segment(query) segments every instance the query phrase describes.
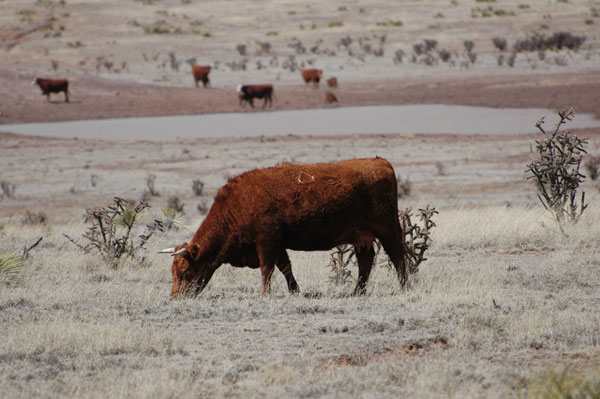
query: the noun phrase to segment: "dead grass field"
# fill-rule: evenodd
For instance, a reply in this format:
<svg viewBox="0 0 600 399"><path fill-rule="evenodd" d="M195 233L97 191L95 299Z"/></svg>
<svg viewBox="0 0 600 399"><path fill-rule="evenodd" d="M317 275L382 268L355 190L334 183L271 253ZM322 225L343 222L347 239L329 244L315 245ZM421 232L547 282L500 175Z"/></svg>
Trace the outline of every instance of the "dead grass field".
<svg viewBox="0 0 600 399"><path fill-rule="evenodd" d="M0 222L1 250L17 253L43 235L17 279L0 283L0 386L8 397L295 397L513 397L526 394L533 378L551 370L598 370L599 268L597 241L600 223L595 183L584 184L590 206L580 223L569 228L564 238L535 198L535 188L523 172L530 157L529 144L535 137L417 136L294 138L231 140L192 140L177 142L102 142L78 140L46 140L4 135L0 168L15 185L15 198L3 198ZM274 276L273 296L259 299L260 272L223 265L199 298L179 301L170 301L170 259L154 252L190 238L202 219L195 206L203 200L208 202L227 177L248 169L284 161L309 162L375 155L389 158L399 175L412 181L411 195L400 200L400 207L434 205L438 210L432 248L407 292L402 292L394 274L382 264L373 271L367 297L349 297L354 283L338 286L329 281L328 252L290 253L302 294L290 297L280 274ZM85 255L62 235L66 234L82 242L84 208L107 205L114 194L135 200L143 194L148 173L155 174L158 197L153 197L144 221L160 216L169 196L177 195L186 207L180 230L155 235L148 246L146 266L129 262L114 268L92 254ZM47 225L24 224L26 211L48 215ZM192 192L192 181L198 178L206 183L202 198ZM595 132L580 132L591 138L590 149L600 145ZM91 186L91 175L97 176L96 186Z"/></svg>

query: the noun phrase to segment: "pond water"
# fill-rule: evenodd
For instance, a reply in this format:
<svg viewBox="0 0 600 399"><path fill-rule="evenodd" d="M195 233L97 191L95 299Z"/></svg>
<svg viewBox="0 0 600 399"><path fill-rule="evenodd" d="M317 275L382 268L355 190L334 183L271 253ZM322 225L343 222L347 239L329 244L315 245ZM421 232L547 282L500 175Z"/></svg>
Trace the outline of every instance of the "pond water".
<svg viewBox="0 0 600 399"><path fill-rule="evenodd" d="M546 130L550 130L558 121L558 117L554 111L545 109L511 109L430 104L426 105L374 106L264 112L257 110L253 112L113 119L7 125L0 125L0 131L37 136L65 138L105 139L113 140L128 139L169 140L180 138L255 137L261 136L312 135L323 136L365 134L480 134L485 135L508 134L524 134L538 132L534 125L542 115L546 115ZM600 127L600 121L588 114L579 114L566 126L570 129Z"/></svg>

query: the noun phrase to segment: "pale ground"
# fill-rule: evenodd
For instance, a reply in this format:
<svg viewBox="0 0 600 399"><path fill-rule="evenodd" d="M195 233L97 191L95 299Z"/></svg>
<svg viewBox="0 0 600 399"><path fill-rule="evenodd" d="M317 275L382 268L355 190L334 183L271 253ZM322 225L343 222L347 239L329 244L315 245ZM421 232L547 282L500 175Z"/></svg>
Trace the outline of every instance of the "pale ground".
<svg viewBox="0 0 600 399"><path fill-rule="evenodd" d="M279 137L274 139L137 141L52 140L0 135L0 180L15 184L15 198L0 198L0 252L22 253L22 248L43 236L17 279L0 281L0 396L14 398L46 397L127 398L268 397L412 397L416 398L515 397L529 387L529 381L547 370L581 369L597 373L599 365L600 285L597 241L600 231L597 184L588 180L583 187L589 207L580 223L567 228L565 238L537 201L535 187L524 172L535 136L479 136L423 135L322 138ZM598 69L597 1L518 1L302 2L96 1L0 0L0 68L23 80L39 74L67 75L75 81L98 77L175 86L191 86L186 58L218 65L211 77L215 87L233 87L241 81L275 80L298 85L298 73L281 67L295 51L286 45L299 37L309 54L295 56L299 65L310 60L343 79L400 79L465 73L463 40L474 40L479 60L467 70L476 75L516 74L522 87L528 74L570 72L577 83L577 72ZM259 271L222 266L198 299L170 301L170 259L154 252L190 239L203 218L196 208L203 200L209 206L213 196L230 175L283 161L316 162L377 155L390 159L400 177L412 183L411 195L400 199L400 207L431 205L439 209L428 258L403 293L394 275L382 264L373 271L367 297L351 298L352 284L338 286L329 281L329 253L290 253L302 294L290 297L280 274L275 275L271 297L257 298L260 285ZM144 222L160 216L169 196L178 196L185 205L180 230L154 235L146 247L147 265L130 262L114 268L93 254L83 254L63 234L83 242L85 208L108 205L114 195L136 200L144 194L148 175L155 174L159 197L152 197ZM498 52L491 44L491 37L506 37L510 43L532 31L553 32L560 29L588 36L583 51L550 53L541 61L535 54L518 58L514 69L496 64ZM455 54L454 66L439 63L431 68L409 62L412 45L428 37ZM363 54L358 39L367 37L374 48L382 33L386 33L385 57ZM152 35L142 29L160 20L188 33ZM270 42L278 65L258 70L255 62L270 63L271 55L256 56L257 42ZM242 60L234 47L245 43L250 54L247 71L234 71L225 63ZM511 17L472 18L487 6L516 13ZM13 47L15 37L52 17L56 18L50 29L35 31ZM598 130L576 132L590 138L589 153L598 154L600 143ZM25 211L46 214L47 225L25 225ZM353 57L335 44L346 35L353 37ZM325 40L320 48L337 52L335 56L309 53L318 38ZM202 198L191 192L195 178L206 183ZM402 64L394 65L392 55L400 47L408 54ZM403 27L377 27L378 22L403 21Z"/></svg>

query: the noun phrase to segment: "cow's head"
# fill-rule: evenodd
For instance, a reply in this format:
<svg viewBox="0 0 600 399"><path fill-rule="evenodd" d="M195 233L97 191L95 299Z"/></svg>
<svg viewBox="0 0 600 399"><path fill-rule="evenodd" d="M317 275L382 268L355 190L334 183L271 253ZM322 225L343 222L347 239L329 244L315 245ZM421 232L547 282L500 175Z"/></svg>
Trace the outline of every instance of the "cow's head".
<svg viewBox="0 0 600 399"><path fill-rule="evenodd" d="M174 298L188 297L198 295L204 288L212 276L216 268L211 264L202 261L199 246L195 243L185 244L175 247L162 250L158 253L169 253L174 257L171 270L173 279L172 287L170 295Z"/></svg>
<svg viewBox="0 0 600 399"><path fill-rule="evenodd" d="M238 84L237 89L236 87L236 91L237 93L241 93L242 91L243 84L242 86L242 84Z"/></svg>
<svg viewBox="0 0 600 399"><path fill-rule="evenodd" d="M33 85L38 84L41 79L42 78L37 77L35 78L30 82L32 86Z"/></svg>

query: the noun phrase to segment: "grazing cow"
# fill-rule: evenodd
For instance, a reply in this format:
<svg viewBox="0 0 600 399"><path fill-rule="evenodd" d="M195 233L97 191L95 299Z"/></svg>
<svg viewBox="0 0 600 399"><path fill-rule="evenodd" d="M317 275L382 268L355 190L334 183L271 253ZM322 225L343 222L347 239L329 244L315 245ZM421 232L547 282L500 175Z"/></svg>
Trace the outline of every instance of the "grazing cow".
<svg viewBox="0 0 600 399"><path fill-rule="evenodd" d="M69 83L67 79L47 79L36 77L30 84L37 84L42 91L42 95L47 95L47 101L50 101L50 93L57 93L64 92L65 102L69 102L68 89Z"/></svg>
<svg viewBox="0 0 600 399"><path fill-rule="evenodd" d="M320 80L323 76L322 70L316 69L302 69L301 72L302 77L305 83L305 86L309 86L307 85L312 82L314 88L318 88Z"/></svg>
<svg viewBox="0 0 600 399"><path fill-rule="evenodd" d="M326 103L331 104L335 102L336 104L338 101L336 97L333 93L328 91L328 92L325 93L325 99Z"/></svg>
<svg viewBox="0 0 600 399"><path fill-rule="evenodd" d="M171 297L198 295L205 287L218 267L225 262L236 267L260 268L262 279L261 296L269 293L272 274L276 266L285 276L289 291L293 293L299 290L286 249L305 251L327 250L342 244L354 245L359 271L354 294L364 294L375 254L372 241L377 238L395 266L400 281L403 287L407 279L404 235L398 217L397 183L393 167L388 161L380 158L367 159L352 159L334 163L300 164L283 163L273 167L252 170L230 179L216 194L212 207L190 242L160 252L173 254Z"/></svg>
<svg viewBox="0 0 600 399"><path fill-rule="evenodd" d="M336 77L332 77L328 79L327 82L328 87L333 88L337 88L338 84L337 78Z"/></svg>
<svg viewBox="0 0 600 399"><path fill-rule="evenodd" d="M192 72L194 80L196 87L200 87L198 85L198 81L202 81L203 87L207 87L210 82L208 76L211 70L211 66L205 65L201 65L194 64L192 67Z"/></svg>
<svg viewBox="0 0 600 399"><path fill-rule="evenodd" d="M239 84L236 90L238 92L240 105L243 105L244 101L248 102L253 109L254 107L253 102L254 98L265 99L262 107L264 109L268 101L270 107L272 106L273 84L251 85L243 85Z"/></svg>

